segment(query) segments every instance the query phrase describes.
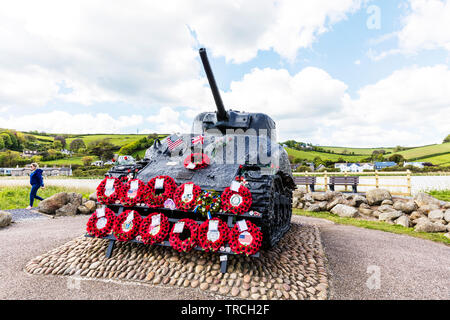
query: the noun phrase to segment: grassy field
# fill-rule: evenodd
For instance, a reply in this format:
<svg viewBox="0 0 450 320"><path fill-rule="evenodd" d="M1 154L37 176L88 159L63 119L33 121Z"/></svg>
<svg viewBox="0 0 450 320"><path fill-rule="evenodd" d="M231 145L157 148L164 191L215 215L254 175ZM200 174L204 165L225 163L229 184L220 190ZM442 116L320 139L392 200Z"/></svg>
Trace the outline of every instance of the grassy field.
<svg viewBox="0 0 450 320"><path fill-rule="evenodd" d="M340 158L341 158L345 161L353 162L357 162L367 157L368 156L361 156L341 155L328 153L312 151L301 151L289 148L285 148L289 155L291 155L297 158L310 160L314 160L314 158L318 156L319 157L323 160L331 160L336 161Z"/></svg>
<svg viewBox="0 0 450 320"><path fill-rule="evenodd" d="M425 162L430 162L436 165L446 166L450 166L450 153L447 154L430 157L420 159L420 161Z"/></svg>
<svg viewBox="0 0 450 320"><path fill-rule="evenodd" d="M434 197L440 200L441 200L445 201L450 202L450 190L433 190L426 192L428 193Z"/></svg>
<svg viewBox="0 0 450 320"><path fill-rule="evenodd" d="M32 187L0 187L0 210L16 209L21 208L26 208L29 204L29 194ZM69 189L63 187L49 186L42 189L42 188L38 190L38 195L44 199L50 196L59 192L75 192L83 194L83 198L88 198L92 190L77 188L73 188ZM34 205L35 207L38 205L39 201L35 199Z"/></svg>
<svg viewBox="0 0 450 320"><path fill-rule="evenodd" d="M391 152L395 149L390 147L386 148L385 147L373 148L353 148L341 147L325 146L321 146L321 148L338 153L342 154L345 150L348 153L354 152L355 155L367 155L367 156L371 155L373 151L378 150L385 150L387 154L388 153L393 153Z"/></svg>
<svg viewBox="0 0 450 320"><path fill-rule="evenodd" d="M350 218L343 218L328 212L309 212L298 209L293 209L293 214L312 217L326 219L334 222L339 224L350 225L374 230L378 230L388 232L399 234L403 234L411 236L425 239L443 243L450 245L450 239L445 237L442 233L432 233L418 232L414 231L414 228L408 228L398 225L392 225L385 222L379 221L369 221L360 219Z"/></svg>
<svg viewBox="0 0 450 320"><path fill-rule="evenodd" d="M77 164L81 165L83 164L82 159L84 157L69 157L71 158L62 159L47 161L41 161L42 164L50 166L56 165L54 166L67 166L71 164ZM94 162L95 161L98 160L98 157L89 155L89 157L92 157Z"/></svg>
<svg viewBox="0 0 450 320"><path fill-rule="evenodd" d="M404 151L396 153L402 155L406 159L419 159L424 160L421 158L428 158L440 155L446 153L442 159L449 159L446 161L450 161L450 143L442 143L444 144L439 144L420 147L415 148Z"/></svg>

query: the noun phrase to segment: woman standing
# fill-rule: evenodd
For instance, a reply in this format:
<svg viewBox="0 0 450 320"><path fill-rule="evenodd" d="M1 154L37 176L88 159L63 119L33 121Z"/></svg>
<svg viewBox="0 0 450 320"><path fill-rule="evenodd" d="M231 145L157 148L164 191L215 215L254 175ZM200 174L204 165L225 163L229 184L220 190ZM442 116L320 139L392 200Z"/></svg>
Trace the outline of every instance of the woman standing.
<svg viewBox="0 0 450 320"><path fill-rule="evenodd" d="M40 187L45 188L44 186L42 174L43 170L38 168L38 164L36 163L32 163L31 166L30 181L31 186L32 186L30 194L30 204L27 208L27 209L31 209L33 207L33 203L35 198L41 201L45 199L38 196L37 197L37 192Z"/></svg>

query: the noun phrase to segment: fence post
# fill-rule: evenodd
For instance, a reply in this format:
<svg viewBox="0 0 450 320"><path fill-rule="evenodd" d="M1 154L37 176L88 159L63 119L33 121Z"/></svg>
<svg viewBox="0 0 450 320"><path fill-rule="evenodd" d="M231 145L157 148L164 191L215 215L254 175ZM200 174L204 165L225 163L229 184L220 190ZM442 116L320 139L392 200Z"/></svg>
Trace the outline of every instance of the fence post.
<svg viewBox="0 0 450 320"><path fill-rule="evenodd" d="M327 174L327 170L325 170L324 172L324 176L325 192L326 192L328 188L327 182L328 182Z"/></svg>
<svg viewBox="0 0 450 320"><path fill-rule="evenodd" d="M309 193L309 186L310 185L306 184L306 192ZM308 173L305 169L305 177L309 176L308 175Z"/></svg>
<svg viewBox="0 0 450 320"><path fill-rule="evenodd" d="M376 188L379 188L379 181L378 170L375 170L375 174Z"/></svg>
<svg viewBox="0 0 450 320"><path fill-rule="evenodd" d="M407 177L408 193L410 197L411 195L411 177L410 173L411 173L409 169L407 171Z"/></svg>
<svg viewBox="0 0 450 320"><path fill-rule="evenodd" d="M348 175L346 170L344 173L344 177L347 177ZM347 192L347 187L349 186L345 185L345 192Z"/></svg>

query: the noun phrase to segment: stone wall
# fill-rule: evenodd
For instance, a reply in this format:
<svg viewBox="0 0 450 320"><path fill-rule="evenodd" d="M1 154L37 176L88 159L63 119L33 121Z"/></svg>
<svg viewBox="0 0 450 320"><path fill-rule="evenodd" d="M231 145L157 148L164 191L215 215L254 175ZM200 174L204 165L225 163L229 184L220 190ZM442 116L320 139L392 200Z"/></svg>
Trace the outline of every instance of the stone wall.
<svg viewBox="0 0 450 320"><path fill-rule="evenodd" d="M348 217L372 220L384 221L391 224L401 225L405 227L414 227L415 231L428 232L441 232L450 238L450 202L441 201L425 193L419 193L412 198L407 198L393 197L387 189L374 189L367 191L365 195L336 192L316 192L308 193L303 189L296 189L293 195L293 207L313 212L328 211L341 217Z"/></svg>

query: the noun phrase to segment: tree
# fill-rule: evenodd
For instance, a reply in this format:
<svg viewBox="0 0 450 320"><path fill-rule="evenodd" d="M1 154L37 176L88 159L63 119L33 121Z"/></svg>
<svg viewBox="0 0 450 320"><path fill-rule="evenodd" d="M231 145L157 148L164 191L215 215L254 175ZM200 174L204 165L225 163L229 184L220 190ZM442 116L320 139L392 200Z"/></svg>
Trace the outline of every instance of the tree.
<svg viewBox="0 0 450 320"><path fill-rule="evenodd" d="M76 152L77 152L82 148L86 148L86 146L83 140L79 138L75 139L70 143L70 150Z"/></svg>
<svg viewBox="0 0 450 320"><path fill-rule="evenodd" d="M54 139L55 143L56 141L60 141L63 149L64 148L66 147L66 141L64 137L62 136L56 136Z"/></svg>
<svg viewBox="0 0 450 320"><path fill-rule="evenodd" d="M400 164L400 163L405 161L405 160L403 156L398 154L393 154L395 155L391 155L388 159L390 161L392 161L398 164Z"/></svg>
<svg viewBox="0 0 450 320"><path fill-rule="evenodd" d="M443 143L445 143L450 142L450 134L448 135L447 136L443 141Z"/></svg>
<svg viewBox="0 0 450 320"><path fill-rule="evenodd" d="M93 157L87 156L86 156L82 158L83 165L85 166L89 166L93 161Z"/></svg>
<svg viewBox="0 0 450 320"><path fill-rule="evenodd" d="M57 150L61 150L63 147L63 145L61 141L59 140L54 140L53 144L53 148Z"/></svg>
<svg viewBox="0 0 450 320"><path fill-rule="evenodd" d="M112 159L114 155L114 151L118 150L119 148L120 147L114 145L107 140L108 139L105 139L101 140L96 140L91 142L88 146L88 150L89 154L92 154L98 156L101 160Z"/></svg>

